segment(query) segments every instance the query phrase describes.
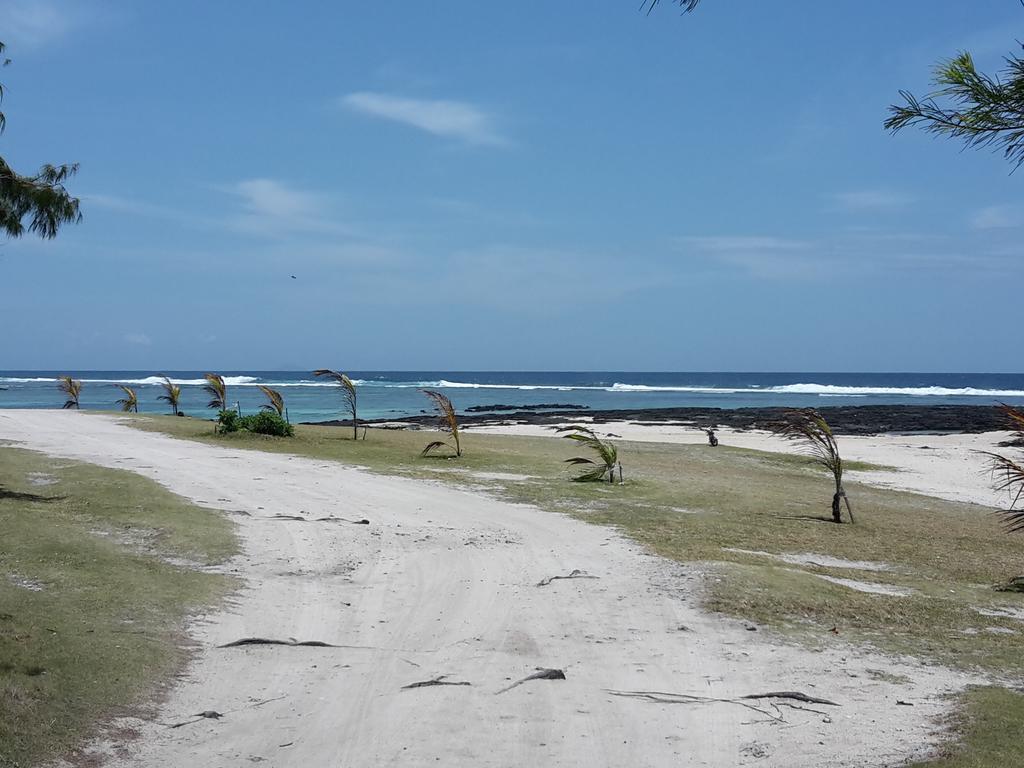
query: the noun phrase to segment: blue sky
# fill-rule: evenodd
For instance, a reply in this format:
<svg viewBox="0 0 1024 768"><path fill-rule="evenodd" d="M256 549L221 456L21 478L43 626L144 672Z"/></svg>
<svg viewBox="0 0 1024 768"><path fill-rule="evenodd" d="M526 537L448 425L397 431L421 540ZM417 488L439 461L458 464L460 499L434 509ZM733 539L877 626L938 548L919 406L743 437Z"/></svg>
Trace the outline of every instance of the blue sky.
<svg viewBox="0 0 1024 768"><path fill-rule="evenodd" d="M397 3L145 3L84 0L6 0L0 7L0 35L14 64L2 71L8 125L0 151L22 173L50 161L82 164L70 188L81 197L85 220L47 244L30 238L0 244L1 369L254 369L332 367L367 369L1021 371L1012 335L1019 322L1024 179L997 156L911 131L890 137L881 125L900 88L923 92L934 61L966 48L991 69L1022 35L1024 12L1015 0L863 2L707 0L688 17L666 3L647 16L630 0Z"/></svg>

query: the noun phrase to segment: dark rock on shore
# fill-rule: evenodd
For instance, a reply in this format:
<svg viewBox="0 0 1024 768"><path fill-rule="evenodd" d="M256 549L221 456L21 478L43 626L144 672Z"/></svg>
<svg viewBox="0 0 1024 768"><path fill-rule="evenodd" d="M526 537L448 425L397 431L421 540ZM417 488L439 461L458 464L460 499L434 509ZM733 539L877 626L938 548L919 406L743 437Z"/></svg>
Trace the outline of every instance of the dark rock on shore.
<svg viewBox="0 0 1024 768"><path fill-rule="evenodd" d="M466 413L508 412L527 411L576 411L589 410L589 406L574 404L559 404L514 405L506 405L502 404L494 405L484 405L472 406L465 409Z"/></svg>
<svg viewBox="0 0 1024 768"><path fill-rule="evenodd" d="M975 433L1008 429L1005 416L993 406L951 405L873 405L869 406L832 406L819 409L837 434L920 433ZM736 429L762 429L780 418L787 408L748 408L728 409L706 408L665 408L586 411L587 419L599 424L616 421L626 421L644 424L673 424L697 428L710 427L728 427ZM581 417L578 409L563 409L541 412L522 409L510 412L502 411L501 416L473 413L460 414L460 421L463 425L528 424L545 425L563 423ZM437 425L436 415L415 416L365 422L369 424L400 421L412 425ZM351 426L349 421L322 422L328 425Z"/></svg>

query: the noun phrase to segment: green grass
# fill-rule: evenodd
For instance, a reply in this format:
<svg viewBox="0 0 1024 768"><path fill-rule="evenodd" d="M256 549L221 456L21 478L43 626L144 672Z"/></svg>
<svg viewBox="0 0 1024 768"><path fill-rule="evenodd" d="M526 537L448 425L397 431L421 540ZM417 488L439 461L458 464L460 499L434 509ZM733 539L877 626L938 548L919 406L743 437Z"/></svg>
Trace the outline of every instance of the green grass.
<svg viewBox="0 0 1024 768"><path fill-rule="evenodd" d="M188 504L151 481L128 472L55 461L27 451L0 447L0 640L0 766L29 766L70 752L106 718L138 710L183 661L182 622L188 612L216 601L231 585L230 579L170 564L168 558L203 565L218 564L237 551L231 524L220 514Z"/></svg>
<svg viewBox="0 0 1024 768"><path fill-rule="evenodd" d="M1024 723L1024 694L1003 688L981 687L972 689L961 697L961 706L951 725L956 739L944 748L940 757L934 760L915 764L911 768L1009 768L1022 764L1021 723Z"/></svg>

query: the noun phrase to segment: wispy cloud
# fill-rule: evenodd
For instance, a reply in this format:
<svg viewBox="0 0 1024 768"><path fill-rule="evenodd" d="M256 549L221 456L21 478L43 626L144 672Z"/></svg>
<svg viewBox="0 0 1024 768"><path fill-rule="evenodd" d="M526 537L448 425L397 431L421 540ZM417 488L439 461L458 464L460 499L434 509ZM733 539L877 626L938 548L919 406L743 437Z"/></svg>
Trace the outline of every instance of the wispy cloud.
<svg viewBox="0 0 1024 768"><path fill-rule="evenodd" d="M152 339L147 335L143 333L129 333L123 337L125 342L135 345L148 346L152 345Z"/></svg>
<svg viewBox="0 0 1024 768"><path fill-rule="evenodd" d="M96 208L137 216L183 221L194 218L191 215L176 209L156 204L146 202L138 198L128 198L116 195L97 193L85 193L80 195L84 209Z"/></svg>
<svg viewBox="0 0 1024 768"><path fill-rule="evenodd" d="M677 238L676 242L686 254L707 257L723 264L737 268L756 278L784 279L817 277L822 273L822 267L814 251L814 244L806 240L759 235L749 236L690 236Z"/></svg>
<svg viewBox="0 0 1024 768"><path fill-rule="evenodd" d="M3 42L15 49L21 47L31 48L40 46L62 38L74 24L74 13L65 6L45 0L5 0L0 6L0 27L3 31Z"/></svg>
<svg viewBox="0 0 1024 768"><path fill-rule="evenodd" d="M359 113L408 125L438 136L457 139L470 144L497 146L505 145L509 141L497 130L493 117L476 105L464 101L415 99L376 92L355 92L342 97L341 102L343 106Z"/></svg>
<svg viewBox="0 0 1024 768"><path fill-rule="evenodd" d="M993 246L980 251L971 239L942 237L912 233L847 233L826 234L812 239L799 239L771 236L725 236L679 237L674 241L681 252L687 256L706 259L758 280L805 280L836 279L841 276L863 277L867 274L888 274L897 269L919 270L923 269L958 268L971 270L1004 270L1014 262Z"/></svg>
<svg viewBox="0 0 1024 768"><path fill-rule="evenodd" d="M269 235L282 235L300 233L322 233L345 234L350 233L350 229L329 214L326 200L320 195L295 188L282 181L265 178L257 178L240 181L221 188L236 197L242 208L241 212L227 219L228 226L246 234Z"/></svg>
<svg viewBox="0 0 1024 768"><path fill-rule="evenodd" d="M983 208L975 212L970 218L969 223L972 228L981 230L1013 228L1024 226L1024 205L996 205Z"/></svg>
<svg viewBox="0 0 1024 768"><path fill-rule="evenodd" d="M840 209L853 212L874 211L888 211L902 208L914 202L915 197L898 191L881 189L849 191L837 193L831 196L831 200Z"/></svg>

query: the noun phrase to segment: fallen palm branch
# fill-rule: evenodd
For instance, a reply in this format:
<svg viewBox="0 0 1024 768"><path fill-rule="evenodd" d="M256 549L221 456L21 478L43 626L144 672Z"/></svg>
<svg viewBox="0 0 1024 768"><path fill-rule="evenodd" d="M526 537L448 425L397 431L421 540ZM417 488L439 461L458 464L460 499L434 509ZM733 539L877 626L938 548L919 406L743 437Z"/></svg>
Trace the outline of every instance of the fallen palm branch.
<svg viewBox="0 0 1024 768"><path fill-rule="evenodd" d="M540 587L547 586L556 580L579 579L596 579L600 577L588 574L584 571L575 569L566 575L557 575L546 578L537 583L535 586Z"/></svg>
<svg viewBox="0 0 1024 768"><path fill-rule="evenodd" d="M781 691L777 692L769 692L761 694L751 694L745 695L739 698L746 699L764 699L768 698L787 699L799 701L805 703L810 703L834 706L841 706L837 703L829 700L808 695L801 692L791 691Z"/></svg>
<svg viewBox="0 0 1024 768"><path fill-rule="evenodd" d="M469 686L472 684L467 681L449 681L445 679L449 675L442 675L429 680L412 683L401 687L404 690L435 686Z"/></svg>
<svg viewBox="0 0 1024 768"><path fill-rule="evenodd" d="M779 714L775 714L762 708L738 699L719 698L687 694L653 691L621 691L609 689L605 689L610 695L628 698L634 698L661 704L695 704L724 703L738 705L766 716L776 722L785 723L785 719Z"/></svg>
<svg viewBox="0 0 1024 768"><path fill-rule="evenodd" d="M274 639L259 637L245 637L216 647L221 648L228 648L258 645L258 646L275 645L297 647L327 647L331 648L344 647L318 640L303 641Z"/></svg>
<svg viewBox="0 0 1024 768"><path fill-rule="evenodd" d="M552 668L537 668L538 671L513 683L510 685L496 692L496 695L506 692L529 681L536 680L566 680L564 671Z"/></svg>

